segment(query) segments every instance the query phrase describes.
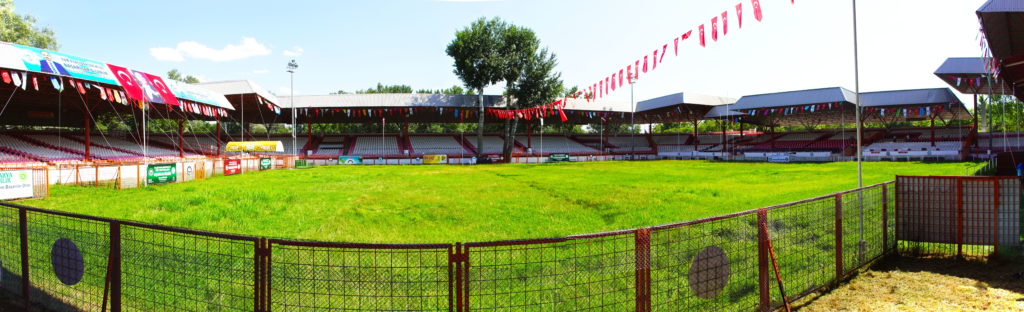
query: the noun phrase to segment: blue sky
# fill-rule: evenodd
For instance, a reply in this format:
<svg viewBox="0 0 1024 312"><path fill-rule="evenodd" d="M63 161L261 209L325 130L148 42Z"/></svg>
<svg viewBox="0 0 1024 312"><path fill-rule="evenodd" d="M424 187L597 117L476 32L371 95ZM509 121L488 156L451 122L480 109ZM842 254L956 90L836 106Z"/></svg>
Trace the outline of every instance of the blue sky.
<svg viewBox="0 0 1024 312"><path fill-rule="evenodd" d="M680 46L680 56L669 56L636 84L636 98L640 100L682 91L734 97L750 94L835 86L854 88L851 1L761 0L765 18L760 22L754 21L750 0L720 0L554 1L550 0L458 1L412 0L344 1L101 1L15 0L17 13L32 15L56 32L63 52L162 75L173 67L207 81L249 79L276 93L287 94L288 78L284 64L295 58L300 65L295 84L296 94L323 94L341 89L349 92L373 86L378 82L433 89L462 85L452 71L452 61L443 51L455 32L481 16L498 16L512 23L532 28L546 46L559 56L559 69L568 85L588 86L668 43L672 52L671 40L729 9L729 34L701 49L695 36ZM949 56L980 56L976 10L984 0L861 0L859 4L861 91L872 91L946 86L931 73ZM744 25L740 30L735 23L734 6L744 3ZM628 100L630 92L621 90L611 95L614 99ZM487 93L501 93L500 87L491 87Z"/></svg>

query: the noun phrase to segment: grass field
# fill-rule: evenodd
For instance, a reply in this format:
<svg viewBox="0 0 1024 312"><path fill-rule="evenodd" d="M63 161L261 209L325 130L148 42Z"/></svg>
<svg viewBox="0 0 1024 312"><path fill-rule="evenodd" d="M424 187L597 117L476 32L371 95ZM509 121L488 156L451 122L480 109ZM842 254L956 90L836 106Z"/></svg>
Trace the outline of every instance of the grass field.
<svg viewBox="0 0 1024 312"><path fill-rule="evenodd" d="M728 163L690 161L657 161L649 162L610 162L477 166L339 166L300 170L277 170L177 184L125 190L62 186L52 186L50 199L22 202L30 206L205 230L276 237L338 241L385 243L440 243L548 237L613 230L683 221L794 201L856 187L856 164L851 162L815 164ZM864 185L893 180L895 175L964 175L981 167L976 163L922 163L870 162L864 164Z"/></svg>

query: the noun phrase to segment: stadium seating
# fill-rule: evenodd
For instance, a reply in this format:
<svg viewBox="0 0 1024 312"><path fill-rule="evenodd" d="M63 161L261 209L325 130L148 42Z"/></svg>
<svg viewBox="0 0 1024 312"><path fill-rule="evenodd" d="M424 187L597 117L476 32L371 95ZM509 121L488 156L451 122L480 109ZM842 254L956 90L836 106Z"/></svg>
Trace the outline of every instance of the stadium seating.
<svg viewBox="0 0 1024 312"><path fill-rule="evenodd" d="M397 137L393 135L388 136L366 135L361 136L356 136L349 155L374 156L397 156L401 155ZM302 140L300 146L304 144L306 140Z"/></svg>
<svg viewBox="0 0 1024 312"><path fill-rule="evenodd" d="M642 153L651 152L653 149L648 141L646 135L637 135L631 138L631 137L627 135L625 136L615 136L607 137L607 142L615 147L610 149L613 152L634 152Z"/></svg>
<svg viewBox="0 0 1024 312"><path fill-rule="evenodd" d="M85 157L83 155L30 143L30 142L22 140L10 135L0 134L0 145L11 150L30 155L36 158L43 159L47 161L64 161L81 160Z"/></svg>
<svg viewBox="0 0 1024 312"><path fill-rule="evenodd" d="M93 158L109 160L120 159L129 159L141 157L141 152L137 154L120 150L118 147L110 148L109 142L117 139L102 136L92 137L92 143L90 147L90 154ZM84 154L85 148L84 139L76 135L67 134L62 137L55 134L30 134L26 136L38 141L46 142L48 144L69 149Z"/></svg>
<svg viewBox="0 0 1024 312"><path fill-rule="evenodd" d="M654 135L653 138L654 142L659 146L666 145L684 145L689 144L692 136L688 134L665 134L661 135Z"/></svg>
<svg viewBox="0 0 1024 312"><path fill-rule="evenodd" d="M863 155L868 156L950 156L959 154L963 143L959 141L942 141L936 142L934 147L928 142L898 142L886 141L884 142L878 142L871 144L863 149Z"/></svg>
<svg viewBox="0 0 1024 312"><path fill-rule="evenodd" d="M314 153L316 155L343 155L345 152L345 137L341 136L325 136L321 142L318 146Z"/></svg>
<svg viewBox="0 0 1024 312"><path fill-rule="evenodd" d="M562 135L544 135L543 137L535 136L533 139L533 150L535 154L545 154L558 153L582 155L589 154L594 154L599 152L598 150L587 146ZM516 139L521 145L526 146L525 138L517 135Z"/></svg>
<svg viewBox="0 0 1024 312"><path fill-rule="evenodd" d="M409 141L412 146L413 153L416 155L460 155L471 154L453 136L425 136L416 135L412 136L409 136Z"/></svg>

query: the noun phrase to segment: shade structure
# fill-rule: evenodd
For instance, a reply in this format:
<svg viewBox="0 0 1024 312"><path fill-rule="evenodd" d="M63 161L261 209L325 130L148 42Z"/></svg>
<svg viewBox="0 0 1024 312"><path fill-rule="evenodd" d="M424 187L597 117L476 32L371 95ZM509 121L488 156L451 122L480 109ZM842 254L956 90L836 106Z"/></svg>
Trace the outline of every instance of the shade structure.
<svg viewBox="0 0 1024 312"><path fill-rule="evenodd" d="M1005 84L1003 80L994 77L987 68L991 60L986 58L976 57L956 57L948 58L934 73L934 74L959 92L965 94L1012 94L1012 90Z"/></svg>
<svg viewBox="0 0 1024 312"><path fill-rule="evenodd" d="M976 11L994 61L991 66L994 71L998 71L1000 78L1004 79L1007 85L1019 99L1024 95L1024 48L1024 2L1017 0L989 0Z"/></svg>

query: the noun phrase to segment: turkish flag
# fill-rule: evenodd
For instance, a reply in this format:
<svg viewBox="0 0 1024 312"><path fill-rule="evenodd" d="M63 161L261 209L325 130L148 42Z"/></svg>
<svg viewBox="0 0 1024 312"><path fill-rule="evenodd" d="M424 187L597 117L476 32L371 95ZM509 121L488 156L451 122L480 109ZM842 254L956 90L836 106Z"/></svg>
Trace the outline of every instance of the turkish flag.
<svg viewBox="0 0 1024 312"><path fill-rule="evenodd" d="M723 11L721 15L722 27L722 32L723 38L728 32L728 23L727 21L728 11Z"/></svg>
<svg viewBox="0 0 1024 312"><path fill-rule="evenodd" d="M657 49L656 48L653 52L652 65L652 70L656 69L657 64L659 60L658 54L659 54Z"/></svg>
<svg viewBox="0 0 1024 312"><path fill-rule="evenodd" d="M753 9L754 11L754 16L757 21L762 21L762 16L763 18L761 6L759 0L751 0Z"/></svg>
<svg viewBox="0 0 1024 312"><path fill-rule="evenodd" d="M661 56L658 61L659 62L663 62L663 58L664 58L667 51L667 48L668 44L664 44L662 50Z"/></svg>
<svg viewBox="0 0 1024 312"><path fill-rule="evenodd" d="M617 86L616 85L616 73L613 73L611 77L611 90L614 91L615 91Z"/></svg>
<svg viewBox="0 0 1024 312"><path fill-rule="evenodd" d="M742 2L736 5L736 12L737 20L739 28L742 28L742 11L743 13L742 6Z"/></svg>
<svg viewBox="0 0 1024 312"><path fill-rule="evenodd" d="M632 65L627 65L627 72L628 76L627 78L629 83L632 84L634 78L633 75L632 69Z"/></svg>
<svg viewBox="0 0 1024 312"><path fill-rule="evenodd" d="M566 122L568 119L564 112L562 108L560 108L558 109L560 117L560 118L562 122Z"/></svg>
<svg viewBox="0 0 1024 312"><path fill-rule="evenodd" d="M108 64L109 67L129 98L133 100L145 100L144 95L139 83L133 78L129 70L123 67Z"/></svg>
<svg viewBox="0 0 1024 312"><path fill-rule="evenodd" d="M706 45L705 38L705 28L704 24L701 24L698 28L700 45L703 47L707 46Z"/></svg>
<svg viewBox="0 0 1024 312"><path fill-rule="evenodd" d="M618 73L619 78L618 81L618 86L621 87L622 87L623 83L623 74L624 70L622 69L620 69Z"/></svg>
<svg viewBox="0 0 1024 312"><path fill-rule="evenodd" d="M680 38L674 38L674 52L675 56L678 56L678 49Z"/></svg>
<svg viewBox="0 0 1024 312"><path fill-rule="evenodd" d="M692 30L690 30L685 33L681 35L681 40L685 40L689 38L692 34Z"/></svg>
<svg viewBox="0 0 1024 312"><path fill-rule="evenodd" d="M647 73L648 69L648 56L644 56L643 68L642 69L643 73ZM655 52L656 54L656 49Z"/></svg>
<svg viewBox="0 0 1024 312"><path fill-rule="evenodd" d="M713 41L717 41L718 37L717 24L718 26L718 17L716 16L711 19L711 37Z"/></svg>
<svg viewBox="0 0 1024 312"><path fill-rule="evenodd" d="M161 77L157 76L147 73L142 73L148 81L150 86L152 86L160 95L163 99L165 104L174 106L178 106L180 105L175 95L171 92L166 84Z"/></svg>

